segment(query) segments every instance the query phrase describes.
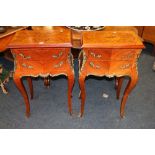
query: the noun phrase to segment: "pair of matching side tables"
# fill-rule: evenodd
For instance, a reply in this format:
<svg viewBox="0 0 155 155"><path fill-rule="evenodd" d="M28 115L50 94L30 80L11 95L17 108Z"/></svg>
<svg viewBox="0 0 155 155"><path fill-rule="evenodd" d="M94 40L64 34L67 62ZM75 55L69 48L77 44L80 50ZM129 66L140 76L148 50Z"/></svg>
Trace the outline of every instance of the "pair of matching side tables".
<svg viewBox="0 0 155 155"><path fill-rule="evenodd" d="M71 33L69 29L49 30L36 30L31 31L27 30L23 30L16 33L11 41L8 46L11 50L14 57L15 63L14 74L13 78L15 83L17 87L21 93L24 99L26 107L26 116L30 116L30 105L28 96L25 88L22 81L22 77L27 77L28 84L30 89L31 98L33 98L33 88L32 81L31 77L39 77L37 76L46 77L51 76L66 75L68 79L68 109L70 114L72 114L72 103L71 99L72 95L72 91L74 83L74 78L73 57L71 53L72 42L71 41ZM121 104L120 114L122 118L124 115L125 104L128 96L131 91L135 86L137 82L138 78L137 61L142 48L144 48L143 44L140 39L135 32L131 31L93 31L89 32L82 32L82 48L81 52L79 56L79 84L81 92L80 94L81 102L81 111L80 115L82 118L84 111L84 107L86 95L85 88L85 78L90 75L112 77L116 76L117 88L117 98L119 98L120 91L124 76L129 76L130 79L123 95Z"/></svg>

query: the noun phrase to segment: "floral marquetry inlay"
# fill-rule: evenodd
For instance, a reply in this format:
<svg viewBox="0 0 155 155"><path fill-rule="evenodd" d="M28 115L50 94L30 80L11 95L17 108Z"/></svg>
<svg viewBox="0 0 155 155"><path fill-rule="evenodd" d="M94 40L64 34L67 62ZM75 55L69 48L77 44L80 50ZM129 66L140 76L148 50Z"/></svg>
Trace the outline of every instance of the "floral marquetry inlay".
<svg viewBox="0 0 155 155"><path fill-rule="evenodd" d="M27 47L35 47L33 46L42 47L71 47L71 40L70 31L64 30L66 31L60 30L55 31L43 30L28 30L30 31L26 30L22 30L24 31L20 31L15 34L10 44L9 43L9 47L17 47L17 46L21 48L26 46Z"/></svg>
<svg viewBox="0 0 155 155"><path fill-rule="evenodd" d="M94 47L113 48L118 47L122 48L131 46L135 46L141 48L139 47L143 47L143 45L140 38L139 38L135 32L131 31L93 31L89 32L83 32L83 46L81 46L85 48L88 47Z"/></svg>

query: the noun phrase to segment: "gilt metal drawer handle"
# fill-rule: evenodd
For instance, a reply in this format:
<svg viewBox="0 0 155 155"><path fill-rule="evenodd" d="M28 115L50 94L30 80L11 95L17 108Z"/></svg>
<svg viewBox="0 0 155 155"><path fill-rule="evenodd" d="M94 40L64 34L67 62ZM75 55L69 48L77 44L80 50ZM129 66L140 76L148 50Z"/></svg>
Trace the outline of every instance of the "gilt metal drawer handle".
<svg viewBox="0 0 155 155"><path fill-rule="evenodd" d="M61 62L55 65L54 64L54 68L58 68L62 66L64 63L62 60Z"/></svg>
<svg viewBox="0 0 155 155"><path fill-rule="evenodd" d="M100 66L96 65L92 62L89 63L92 68L98 69L102 68Z"/></svg>
<svg viewBox="0 0 155 155"><path fill-rule="evenodd" d="M62 50L58 55L55 54L51 56L54 58L58 58L62 56L63 54Z"/></svg>
<svg viewBox="0 0 155 155"><path fill-rule="evenodd" d="M98 54L93 53L95 52L90 52L91 56L93 56L95 58L101 58L102 56Z"/></svg>
<svg viewBox="0 0 155 155"><path fill-rule="evenodd" d="M132 65L128 64L127 64L120 66L120 69L127 69Z"/></svg>
<svg viewBox="0 0 155 155"><path fill-rule="evenodd" d="M22 58L27 59L31 59L31 56L26 56L22 53L19 54Z"/></svg>
<svg viewBox="0 0 155 155"><path fill-rule="evenodd" d="M33 69L33 66L29 66L24 63L22 65L24 68Z"/></svg>

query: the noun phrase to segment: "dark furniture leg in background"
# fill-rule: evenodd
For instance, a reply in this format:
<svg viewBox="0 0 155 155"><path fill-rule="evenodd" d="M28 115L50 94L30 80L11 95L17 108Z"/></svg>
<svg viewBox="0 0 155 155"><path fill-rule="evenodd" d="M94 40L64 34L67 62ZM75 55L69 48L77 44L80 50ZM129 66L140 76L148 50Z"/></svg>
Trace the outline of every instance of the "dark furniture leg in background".
<svg viewBox="0 0 155 155"><path fill-rule="evenodd" d="M155 44L153 44L153 50L152 55L155 56Z"/></svg>
<svg viewBox="0 0 155 155"><path fill-rule="evenodd" d="M51 87L50 86L50 77L46 77L45 79L44 77L44 86L47 88Z"/></svg>

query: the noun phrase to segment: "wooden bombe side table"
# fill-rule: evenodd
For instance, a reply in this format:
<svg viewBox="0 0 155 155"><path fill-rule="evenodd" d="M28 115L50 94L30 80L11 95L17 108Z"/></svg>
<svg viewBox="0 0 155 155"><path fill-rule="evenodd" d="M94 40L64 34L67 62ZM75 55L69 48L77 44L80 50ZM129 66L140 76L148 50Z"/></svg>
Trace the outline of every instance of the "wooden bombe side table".
<svg viewBox="0 0 155 155"><path fill-rule="evenodd" d="M70 115L72 112L72 103L71 98L72 90L74 83L74 75L73 62L73 58L70 51L71 47L71 40L70 31L61 29L59 30L31 30L33 31L25 30L16 33L12 40L8 46L10 48L15 60L15 65L13 78L15 83L17 87L21 93L24 99L26 108L26 116L30 116L30 105L28 96L25 88L22 81L22 77L27 77L31 95L31 98L33 98L33 88L32 81L31 77L36 77L40 76L43 77L64 75L67 76L68 80L68 108Z"/></svg>
<svg viewBox="0 0 155 155"><path fill-rule="evenodd" d="M85 78L90 75L99 76L103 76L112 77L116 76L117 82L118 80L117 93L117 98L119 98L120 91L124 76L128 76L131 78L130 79L126 88L124 94L122 98L120 110L120 116L123 117L124 115L124 111L126 102L129 94L135 86L137 82L138 79L137 60L141 52L142 48L144 48L144 46L140 39L135 32L131 31L94 31L90 32L83 32L83 43L82 50L79 56L79 84L81 92L80 94L81 102L81 118L83 115L84 111L84 107L86 95L85 88Z"/></svg>

